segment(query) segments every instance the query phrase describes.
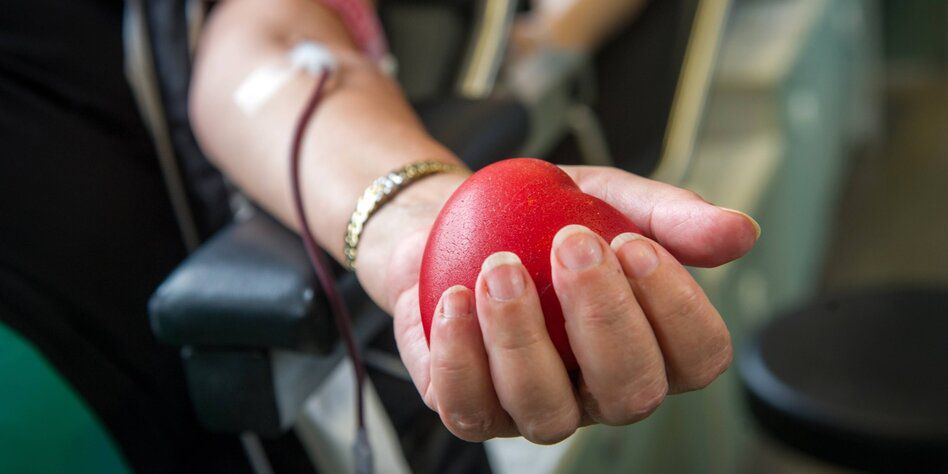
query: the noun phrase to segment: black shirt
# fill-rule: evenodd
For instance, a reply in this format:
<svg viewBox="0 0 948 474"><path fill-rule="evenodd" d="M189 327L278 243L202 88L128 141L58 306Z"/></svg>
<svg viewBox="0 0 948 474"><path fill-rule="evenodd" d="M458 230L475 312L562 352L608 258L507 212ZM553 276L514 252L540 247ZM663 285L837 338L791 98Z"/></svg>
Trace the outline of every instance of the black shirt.
<svg viewBox="0 0 948 474"><path fill-rule="evenodd" d="M152 143L137 110L123 70L122 21L123 4L118 1L70 0L0 0L0 320L33 342L85 399L112 433L132 467L141 472L228 471L246 466L236 438L208 434L197 424L191 409L176 349L157 343L148 328L146 298L185 254L166 193Z"/></svg>

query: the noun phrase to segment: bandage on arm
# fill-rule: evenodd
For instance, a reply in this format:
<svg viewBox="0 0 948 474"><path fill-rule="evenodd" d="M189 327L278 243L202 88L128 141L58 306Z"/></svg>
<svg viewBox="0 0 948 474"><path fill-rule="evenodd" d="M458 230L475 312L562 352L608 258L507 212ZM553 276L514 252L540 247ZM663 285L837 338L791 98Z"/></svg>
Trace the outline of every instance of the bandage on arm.
<svg viewBox="0 0 948 474"><path fill-rule="evenodd" d="M191 118L198 140L213 162L250 197L291 227L296 225L289 190L288 154L294 126L317 78L301 71L287 79L249 114L235 99L235 92L258 70L280 64L300 41L311 40L329 48L338 63L340 72L331 81L322 102L306 132L301 167L307 210L318 243L336 258L341 260L345 227L359 195L375 178L409 163L429 159L458 162L449 151L429 137L398 86L356 48L338 16L315 0L231 0L215 8L198 46L191 90ZM371 296L385 308L396 289L385 288L382 273L360 270L359 278ZM367 227L362 245L366 250L383 239ZM418 184L419 188L436 186L445 177ZM414 224L406 219L403 231L409 233Z"/></svg>

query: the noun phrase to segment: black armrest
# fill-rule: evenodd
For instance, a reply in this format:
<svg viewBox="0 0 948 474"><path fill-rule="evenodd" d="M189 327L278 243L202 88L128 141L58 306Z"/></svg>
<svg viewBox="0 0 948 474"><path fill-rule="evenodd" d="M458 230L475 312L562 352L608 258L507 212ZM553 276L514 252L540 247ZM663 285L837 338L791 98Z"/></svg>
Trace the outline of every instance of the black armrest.
<svg viewBox="0 0 948 474"><path fill-rule="evenodd" d="M316 289L316 281L297 236L261 212L246 221L230 224L205 243L173 272L152 296L149 309L153 331L161 341L176 345L270 347L309 351L330 349L335 336L335 329L327 315L325 296Z"/></svg>
<svg viewBox="0 0 948 474"><path fill-rule="evenodd" d="M344 355L344 349L335 341L335 330L322 293L316 290L315 280L297 236L261 212L245 221L231 224L206 243L175 270L153 295L150 306L153 330L162 341L183 346L182 355L191 399L199 418L206 427L214 431L236 433L251 431L264 436L277 436L291 426L306 396L317 388ZM363 345L390 325L390 318L367 297L352 273L338 279L339 288L354 316L354 330L358 342Z"/></svg>

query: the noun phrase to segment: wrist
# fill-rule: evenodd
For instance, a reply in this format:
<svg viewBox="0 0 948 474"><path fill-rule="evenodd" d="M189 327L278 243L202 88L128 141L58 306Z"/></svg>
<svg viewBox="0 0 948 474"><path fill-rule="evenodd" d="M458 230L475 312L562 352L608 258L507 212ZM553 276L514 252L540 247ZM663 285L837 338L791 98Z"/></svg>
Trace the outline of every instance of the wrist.
<svg viewBox="0 0 948 474"><path fill-rule="evenodd" d="M375 213L364 228L359 246L359 254L356 273L362 285L373 299L386 310L391 310L397 297L417 281L423 252L429 231L441 208L452 193L467 178L467 174L455 173L444 173L426 177L408 186Z"/></svg>

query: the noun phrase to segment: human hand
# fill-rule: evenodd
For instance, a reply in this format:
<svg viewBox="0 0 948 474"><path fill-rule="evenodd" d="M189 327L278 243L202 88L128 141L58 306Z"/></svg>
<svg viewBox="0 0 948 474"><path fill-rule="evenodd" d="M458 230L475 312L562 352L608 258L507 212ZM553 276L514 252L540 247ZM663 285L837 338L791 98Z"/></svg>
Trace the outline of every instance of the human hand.
<svg viewBox="0 0 948 474"><path fill-rule="evenodd" d="M551 258L554 286L563 307L570 343L580 365L579 374L568 374L548 337L534 284L515 256L503 252L487 258L474 290L456 286L443 294L432 326L430 350L426 341L419 313L417 279L424 245L434 214L461 179L432 184L406 199L414 204L392 212L400 223L417 222L394 250L390 250L385 279L390 293L384 297L395 317L395 331L400 353L421 395L455 435L470 441L519 435L539 444L561 441L580 426L595 422L621 426L647 417L667 395L705 387L730 365L731 341L723 320L682 264L716 267L746 253L757 238L756 224L744 215L715 207L693 193L609 168L563 167L584 191L604 200L628 216L646 236L622 234L610 244L581 226L567 226L555 236Z"/></svg>

